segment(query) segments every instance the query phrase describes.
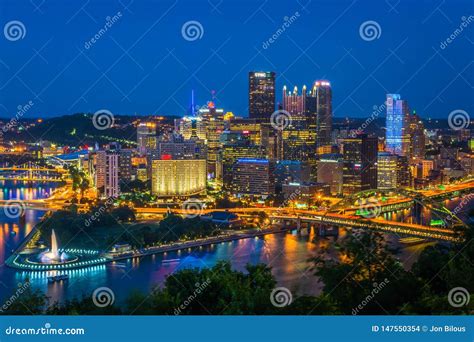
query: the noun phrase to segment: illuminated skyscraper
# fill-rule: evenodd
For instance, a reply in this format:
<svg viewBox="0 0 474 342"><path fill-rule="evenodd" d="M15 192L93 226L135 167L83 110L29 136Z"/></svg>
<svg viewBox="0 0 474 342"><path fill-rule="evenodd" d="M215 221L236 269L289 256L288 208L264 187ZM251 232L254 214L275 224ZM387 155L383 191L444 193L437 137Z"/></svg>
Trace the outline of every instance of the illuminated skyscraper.
<svg viewBox="0 0 474 342"><path fill-rule="evenodd" d="M331 194L336 195L341 195L343 190L343 176L344 162L341 154L323 154L317 162L317 183L330 184L330 190Z"/></svg>
<svg viewBox="0 0 474 342"><path fill-rule="evenodd" d="M241 133L235 132L224 132L221 137L222 147L219 164L220 170L219 174L222 175L222 182L225 189L230 189L232 185L234 163L240 158L252 158L261 159L265 157L266 153L265 148L262 146L254 144L249 138L249 137Z"/></svg>
<svg viewBox="0 0 474 342"><path fill-rule="evenodd" d="M287 111L291 117L291 124L282 131L283 151L283 158L286 160L302 160L306 161L314 159L316 152L316 135L317 131L316 126L316 98L306 91L306 86L303 86L301 94L298 92L298 88L294 86L294 90L288 92L285 85L282 96L283 110Z"/></svg>
<svg viewBox="0 0 474 342"><path fill-rule="evenodd" d="M147 122L143 122L138 125L137 130L137 140L138 150L140 154L144 155L148 149L154 149L156 146L156 125L153 123Z"/></svg>
<svg viewBox="0 0 474 342"><path fill-rule="evenodd" d="M410 129L409 125L410 121L408 105L406 101L401 99L400 94L387 94L386 107L387 107L386 126L386 151L402 156L408 156L410 147Z"/></svg>
<svg viewBox="0 0 474 342"><path fill-rule="evenodd" d="M398 180L397 181L398 171L398 156L387 152L379 152L377 160L377 189L393 189L397 188Z"/></svg>
<svg viewBox="0 0 474 342"><path fill-rule="evenodd" d="M332 91L330 82L326 80L317 80L314 84L311 96L316 98L316 108L317 114L316 118L317 140L317 146L320 147L332 144L331 143L332 121Z"/></svg>
<svg viewBox="0 0 474 342"><path fill-rule="evenodd" d="M95 161L95 185L98 190L100 197L114 197L118 196L120 192L119 183L119 152L115 150L100 150L96 152Z"/></svg>
<svg viewBox="0 0 474 342"><path fill-rule="evenodd" d="M357 136L354 138L348 138L342 140L344 165L343 174L343 194L353 194L358 192L377 188L377 138L367 136L365 133Z"/></svg>
<svg viewBox="0 0 474 342"><path fill-rule="evenodd" d="M418 162L425 158L425 141L424 126L423 122L419 116L418 116L414 110L411 116L410 114L410 127L409 129L410 133L410 137L411 143L409 144L410 148L410 157L412 158L412 162Z"/></svg>
<svg viewBox="0 0 474 342"><path fill-rule="evenodd" d="M165 159L161 160L152 160L152 193L160 197L189 196L206 193L206 160L176 160Z"/></svg>
<svg viewBox="0 0 474 342"><path fill-rule="evenodd" d="M211 101L207 103L206 108L199 109L198 114L202 121L204 127L206 139L205 140L207 147L208 174L211 178L215 178L216 174L216 167L217 157L222 145L220 141L220 137L224 130L224 110L216 108L215 103Z"/></svg>
<svg viewBox="0 0 474 342"><path fill-rule="evenodd" d="M269 120L271 115L275 110L275 72L249 72L249 117L252 118Z"/></svg>
<svg viewBox="0 0 474 342"><path fill-rule="evenodd" d="M266 159L261 159L243 158L236 161L233 168L233 177L232 181L234 194L238 195L267 196L275 193L274 164L273 162Z"/></svg>

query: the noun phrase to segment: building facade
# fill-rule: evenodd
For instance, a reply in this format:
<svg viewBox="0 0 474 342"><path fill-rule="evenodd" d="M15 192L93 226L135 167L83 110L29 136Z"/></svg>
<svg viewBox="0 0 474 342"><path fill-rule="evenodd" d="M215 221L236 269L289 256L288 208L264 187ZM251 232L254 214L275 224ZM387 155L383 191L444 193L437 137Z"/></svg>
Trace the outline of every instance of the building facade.
<svg viewBox="0 0 474 342"><path fill-rule="evenodd" d="M159 197L187 197L200 194L204 194L206 190L206 160L173 160L152 160L152 194L153 194Z"/></svg>
<svg viewBox="0 0 474 342"><path fill-rule="evenodd" d="M410 134L409 130L410 118L407 101L401 99L400 94L387 94L386 105L387 110L386 113L386 151L395 154L402 156L409 156L410 144Z"/></svg>
<svg viewBox="0 0 474 342"><path fill-rule="evenodd" d="M275 110L275 72L249 72L249 117L269 121L271 115Z"/></svg>
<svg viewBox="0 0 474 342"><path fill-rule="evenodd" d="M275 194L274 163L266 159L261 159L243 158L237 160L233 168L233 172L232 187L234 195L267 196Z"/></svg>

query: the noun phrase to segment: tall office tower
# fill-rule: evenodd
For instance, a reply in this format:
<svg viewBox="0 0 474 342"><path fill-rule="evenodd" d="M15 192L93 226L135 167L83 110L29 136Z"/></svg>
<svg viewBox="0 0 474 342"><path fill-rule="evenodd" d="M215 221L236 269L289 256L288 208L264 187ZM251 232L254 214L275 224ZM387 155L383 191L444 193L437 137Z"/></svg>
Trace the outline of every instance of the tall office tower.
<svg viewBox="0 0 474 342"><path fill-rule="evenodd" d="M282 131L283 153L284 160L302 160L306 161L314 159L316 152L316 126L314 118L316 117L315 98L306 92L306 86L303 87L300 95L296 86L293 91L287 92L285 85L282 96L283 109L291 115L291 124Z"/></svg>
<svg viewBox="0 0 474 342"><path fill-rule="evenodd" d="M287 91L287 87L285 85L283 88L282 99L283 109L288 112L291 116L292 120L292 124L296 126L300 126L305 127L306 120L305 115L305 110L306 90L306 86L303 86L301 94L298 93L298 89L295 85L293 91Z"/></svg>
<svg viewBox="0 0 474 342"><path fill-rule="evenodd" d="M249 118L261 119L265 121L269 121L272 113L275 111L275 72L249 72Z"/></svg>
<svg viewBox="0 0 474 342"><path fill-rule="evenodd" d="M317 182L319 183L328 184L330 187L330 191L332 195L341 195L343 192L343 178L344 162L342 154L323 154L317 162Z"/></svg>
<svg viewBox="0 0 474 342"><path fill-rule="evenodd" d="M314 84L313 88L311 92L311 96L316 98L316 107L317 115L316 120L317 138L317 144L318 148L324 146L331 144L332 122L332 91L330 82L326 80L317 80Z"/></svg>
<svg viewBox="0 0 474 342"><path fill-rule="evenodd" d="M138 152L143 155L146 154L147 149L151 149L155 148L154 144L156 144L156 125L153 123L147 122L143 122L138 124L137 131L137 138Z"/></svg>
<svg viewBox="0 0 474 342"><path fill-rule="evenodd" d="M208 175L212 178L216 178L216 168L217 158L223 143L220 142L220 137L224 129L224 110L216 108L215 103L211 101L207 103L207 108L200 108L198 114L200 118L202 118L203 125L205 129L207 150L207 155Z"/></svg>
<svg viewBox="0 0 474 342"><path fill-rule="evenodd" d="M219 160L220 164L219 167L221 171L222 179L222 184L226 189L230 189L232 185L233 169L235 162L240 158L252 158L261 159L265 158L266 154L265 148L262 146L254 144L246 135L236 132L224 132L221 137L222 149Z"/></svg>
<svg viewBox="0 0 474 342"><path fill-rule="evenodd" d="M119 168L118 175L119 179L119 183L122 182L127 182L131 180L132 174L132 155L133 151L130 149L122 149L121 145L117 142L112 142L106 146L105 150L111 152L116 152L119 156L118 164Z"/></svg>
<svg viewBox="0 0 474 342"><path fill-rule="evenodd" d="M342 139L344 165L343 174L343 194L353 194L362 191L377 188L377 138L367 136L366 134L357 135L355 138Z"/></svg>
<svg viewBox="0 0 474 342"><path fill-rule="evenodd" d="M409 154L412 159L411 163L412 162L416 163L425 158L425 139L424 126L423 122L419 116L418 116L414 110L413 113L410 117L410 127L409 129L411 141L409 145L410 147L410 152Z"/></svg>
<svg viewBox="0 0 474 342"><path fill-rule="evenodd" d="M186 197L205 193L206 189L206 160L178 160L165 159L161 160L152 160L152 193L157 196L162 197L172 197L179 196Z"/></svg>
<svg viewBox="0 0 474 342"><path fill-rule="evenodd" d="M397 188L398 182L398 156L387 152L379 152L377 160L377 189L393 189Z"/></svg>
<svg viewBox="0 0 474 342"><path fill-rule="evenodd" d="M96 152L95 165L95 185L98 190L100 197L115 197L120 194L119 181L119 153L114 150L100 150Z"/></svg>
<svg viewBox="0 0 474 342"><path fill-rule="evenodd" d="M405 156L398 156L397 161L397 186L398 188L407 187L412 187L413 185L412 173L408 162L408 158Z"/></svg>
<svg viewBox="0 0 474 342"><path fill-rule="evenodd" d="M408 105L406 101L401 99L400 94L387 94L386 106L387 110L386 123L386 151L395 154L409 157L410 141L410 130L409 123L410 121Z"/></svg>
<svg viewBox="0 0 474 342"><path fill-rule="evenodd" d="M274 162L264 159L242 158L236 161L233 168L233 172L232 187L234 195L267 196L275 194Z"/></svg>

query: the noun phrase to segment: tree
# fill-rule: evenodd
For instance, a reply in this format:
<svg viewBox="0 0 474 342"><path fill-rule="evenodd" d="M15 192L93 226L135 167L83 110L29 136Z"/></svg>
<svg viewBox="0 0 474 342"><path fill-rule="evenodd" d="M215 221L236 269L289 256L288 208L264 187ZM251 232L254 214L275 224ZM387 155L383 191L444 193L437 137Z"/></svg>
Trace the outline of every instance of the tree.
<svg viewBox="0 0 474 342"><path fill-rule="evenodd" d="M411 273L405 271L400 263L394 259L388 250L381 233L370 231L365 231L360 233L350 234L332 250L324 250L313 260L315 273L324 285L322 296L327 296L329 301L335 304L339 311L345 314L350 314L363 303L363 308L355 311L362 314L395 314L407 303L416 299L420 292L420 283Z"/></svg>

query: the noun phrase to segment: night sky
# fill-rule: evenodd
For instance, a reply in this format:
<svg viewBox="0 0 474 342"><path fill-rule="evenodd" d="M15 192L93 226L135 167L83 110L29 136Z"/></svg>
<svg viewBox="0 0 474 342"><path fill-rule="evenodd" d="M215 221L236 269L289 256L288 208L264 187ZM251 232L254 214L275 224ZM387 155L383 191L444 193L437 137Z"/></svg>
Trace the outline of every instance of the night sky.
<svg viewBox="0 0 474 342"><path fill-rule="evenodd" d="M224 0L133 1L19 0L1 0L0 5L0 21L4 31L0 39L0 117L14 116L18 106L32 101L34 105L24 117L45 117L106 109L116 114L145 115L184 115L189 104L191 89L195 91L197 104L206 104L214 90L217 105L240 116L247 116L248 96L248 72L252 70L275 71L277 75L277 102L281 99L282 85L293 86L311 85L316 79L330 79L333 89L333 109L335 116L365 117L371 114L374 106L384 103L386 93L400 93L422 117L446 117L452 110L461 109L474 114L474 16L473 0L434 1L396 0L384 1L300 0L296 1ZM183 38L182 27L187 21L197 21L202 27L202 36ZM380 26L377 37L361 36L359 28L366 21L373 21ZM20 21L24 27L19 37L5 31L5 26L12 21ZM114 22L103 34L98 33L114 15ZM286 18L288 23L283 32L276 33L284 24ZM453 33L454 41L442 44ZM464 19L465 26L459 34L454 33L462 25ZM94 43L89 42L97 33L100 38ZM274 34L276 38L273 43L267 42Z"/></svg>

